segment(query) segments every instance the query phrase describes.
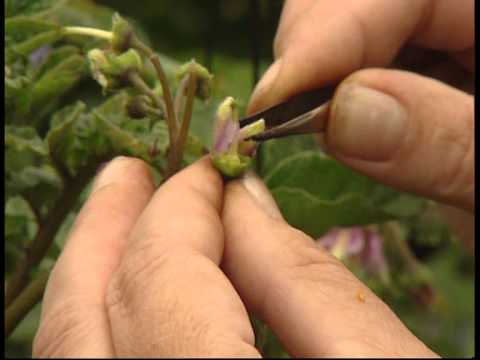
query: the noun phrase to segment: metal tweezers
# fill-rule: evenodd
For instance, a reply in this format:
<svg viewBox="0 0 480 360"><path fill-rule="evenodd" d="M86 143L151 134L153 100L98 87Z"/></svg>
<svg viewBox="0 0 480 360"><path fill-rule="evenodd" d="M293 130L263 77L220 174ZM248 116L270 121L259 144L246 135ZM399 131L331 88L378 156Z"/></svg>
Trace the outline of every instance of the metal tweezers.
<svg viewBox="0 0 480 360"><path fill-rule="evenodd" d="M294 135L303 134L320 133L325 131L327 119L328 119L330 101L334 94L335 90L335 86L329 86L302 93L291 98L286 101L242 119L240 121L240 126L242 127L263 118L266 126L266 130L250 138L256 141L260 141Z"/></svg>

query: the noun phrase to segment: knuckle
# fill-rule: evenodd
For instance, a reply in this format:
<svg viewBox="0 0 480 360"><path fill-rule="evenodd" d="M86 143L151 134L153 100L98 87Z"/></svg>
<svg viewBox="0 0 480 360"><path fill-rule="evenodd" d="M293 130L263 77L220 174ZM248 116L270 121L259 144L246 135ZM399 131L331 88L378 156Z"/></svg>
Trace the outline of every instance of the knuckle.
<svg viewBox="0 0 480 360"><path fill-rule="evenodd" d="M137 299L146 293L154 275L159 273L165 265L167 258L165 253L156 254L152 250L154 244L151 242L139 242L134 244L127 250L127 254L122 261L119 267L114 273L110 281L107 289L106 304L108 311L120 311L123 313L128 313L136 308Z"/></svg>
<svg viewBox="0 0 480 360"><path fill-rule="evenodd" d="M145 299L145 295L151 293L153 287L162 289L167 287L166 283L175 278L175 271L180 263L184 263L188 255L191 250L183 246L176 246L171 248L159 249L158 247L159 239L157 235L154 241L144 241L134 242L127 251L126 255L118 268L114 273L110 281L107 289L106 302L107 311L110 312L120 313L124 315L131 315L136 311L144 306Z"/></svg>
<svg viewBox="0 0 480 360"><path fill-rule="evenodd" d="M471 199L473 202L474 186L474 126L473 122L474 117L472 104L467 103L463 106L460 104L456 111L457 115L457 121L453 121L454 126L446 128L442 126L437 127L436 136L439 146L443 148L444 158L443 174L434 178L433 188L440 192L445 198L452 198Z"/></svg>

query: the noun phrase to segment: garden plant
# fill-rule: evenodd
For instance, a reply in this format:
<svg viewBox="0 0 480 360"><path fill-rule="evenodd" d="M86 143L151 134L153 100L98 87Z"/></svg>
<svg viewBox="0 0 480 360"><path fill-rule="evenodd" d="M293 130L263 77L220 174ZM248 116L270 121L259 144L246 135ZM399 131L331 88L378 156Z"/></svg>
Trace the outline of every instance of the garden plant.
<svg viewBox="0 0 480 360"><path fill-rule="evenodd" d="M217 73L213 74L193 58L183 64L155 51L143 29L128 17L86 1L6 0L5 5L5 101L4 120L5 144L5 326L7 354L18 355L28 351L38 320L38 309L48 277L77 213L89 192L91 181L104 163L119 155L141 158L151 166L157 186L186 166L208 154L226 181L250 169L258 173L271 191L285 218L291 225L309 234L345 263L352 271L400 314L412 330L435 351L443 355L473 355L473 304L466 299L473 298L472 259L467 255L441 218L434 202L387 187L353 171L322 152L312 136L306 135L268 141L260 145L245 139L261 131L264 125L262 120L240 130L238 120L249 94L234 98L218 91ZM285 352L267 327L252 315L259 349L266 356L286 356ZM454 301L454 292L462 299L460 305ZM422 313L427 321L419 321L417 313Z"/></svg>

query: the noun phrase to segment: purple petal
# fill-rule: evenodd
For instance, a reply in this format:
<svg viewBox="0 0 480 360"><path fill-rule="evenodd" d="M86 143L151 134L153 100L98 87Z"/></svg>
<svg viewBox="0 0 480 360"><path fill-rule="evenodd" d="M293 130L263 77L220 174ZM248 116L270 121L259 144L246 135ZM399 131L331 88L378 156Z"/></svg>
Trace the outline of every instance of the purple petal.
<svg viewBox="0 0 480 360"><path fill-rule="evenodd" d="M363 262L367 270L374 273L378 273L383 272L386 268L386 261L384 252L383 247L383 239L377 231L372 230L368 230L368 236L365 248L363 255Z"/></svg>
<svg viewBox="0 0 480 360"><path fill-rule="evenodd" d="M363 250L365 243L365 232L363 228L361 227L351 227L353 228L345 229L350 232L349 233L349 239L348 244L345 251L346 251L346 256L349 256L354 255L359 253Z"/></svg>
<svg viewBox="0 0 480 360"><path fill-rule="evenodd" d="M217 153L223 153L227 151L237 135L239 131L239 123L235 121L225 121L224 124L219 125L215 130L214 139L214 151Z"/></svg>
<svg viewBox="0 0 480 360"><path fill-rule="evenodd" d="M318 244L319 244L325 248L326 250L330 250L335 244L337 240L340 230L339 228L333 228L321 237L316 240Z"/></svg>
<svg viewBox="0 0 480 360"><path fill-rule="evenodd" d="M32 65L36 67L37 66L41 65L52 50L51 46L49 45L45 45L40 47L34 51L29 55L29 60Z"/></svg>

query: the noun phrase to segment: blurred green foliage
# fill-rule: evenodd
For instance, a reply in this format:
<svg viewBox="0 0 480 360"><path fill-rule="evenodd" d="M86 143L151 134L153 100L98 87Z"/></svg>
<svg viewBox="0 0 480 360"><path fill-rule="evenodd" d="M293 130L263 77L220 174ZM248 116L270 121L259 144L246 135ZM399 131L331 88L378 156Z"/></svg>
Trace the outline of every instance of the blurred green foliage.
<svg viewBox="0 0 480 360"><path fill-rule="evenodd" d="M7 201L5 205L5 273L10 274L24 245L35 236L37 229L35 218L46 214L64 189L58 169L74 176L94 159L106 159L116 154L126 154L141 157L155 167L163 167L168 141L165 125L157 122L153 127L149 119L133 120L121 111L128 97L125 91L104 99L99 86L89 76L84 52L99 44L97 40L72 36L57 43L59 25L79 25L110 29L112 8L129 17L142 38L159 52L168 56L161 59L172 82L177 64L195 58L215 75L213 95L207 104L196 100L192 122L192 134L185 165L199 156L199 144L211 145L213 115L219 102L226 96L235 96L243 113L254 83L272 60L272 43L282 4L280 0L162 0L144 0L135 4L125 0L89 1L85 0L57 1L6 0L5 6L7 21L5 25L7 70L5 76L5 193ZM408 241L414 256L422 250L422 263L417 274L405 270L394 250L386 248L392 277L389 287L349 264L355 273L377 291L416 335L441 356L470 357L474 352L474 258L468 255L438 216L424 216L431 204L424 199L397 192L356 173L320 152L310 136L266 142L259 150L256 167L275 197L287 221L316 238L333 227L376 223L394 219L401 225L403 241ZM40 305L36 305L6 342L6 357L30 357L31 343L38 324ZM88 184L57 232L53 246L40 266L49 267L58 254L77 212L88 193ZM288 356L272 333L268 331L264 335L263 355L284 357ZM54 44L47 57L37 65L28 56L40 47ZM426 283L434 289L434 298L426 302L418 295L418 286ZM150 151L153 141L156 145L155 155ZM24 16L38 14L35 19Z"/></svg>

